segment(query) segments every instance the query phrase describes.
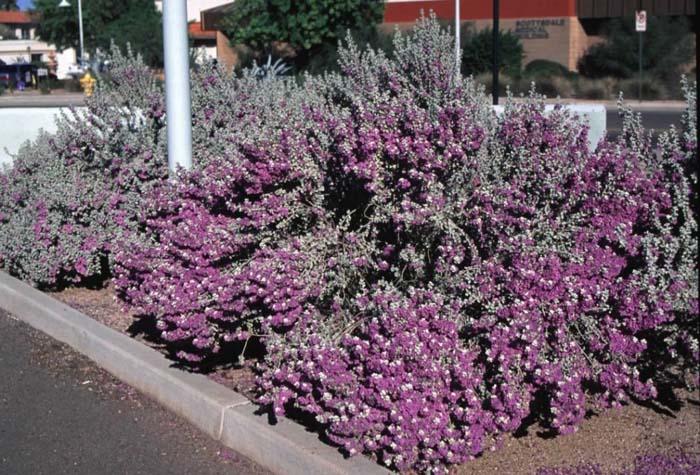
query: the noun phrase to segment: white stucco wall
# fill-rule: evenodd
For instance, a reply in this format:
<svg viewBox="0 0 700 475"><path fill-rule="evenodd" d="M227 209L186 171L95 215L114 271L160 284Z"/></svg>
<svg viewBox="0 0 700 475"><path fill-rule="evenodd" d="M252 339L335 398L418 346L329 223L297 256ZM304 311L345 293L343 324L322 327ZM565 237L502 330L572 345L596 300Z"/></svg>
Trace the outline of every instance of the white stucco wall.
<svg viewBox="0 0 700 475"><path fill-rule="evenodd" d="M74 48L70 48L60 52L56 52L55 57L57 65L56 68L56 74L58 79L65 79L68 77L67 72L70 66L77 63L77 53Z"/></svg>
<svg viewBox="0 0 700 475"><path fill-rule="evenodd" d="M11 162L13 156L25 141L34 139L38 136L40 128L52 133L56 130L55 119L62 108L0 108L0 152L0 164ZM606 133L606 110L604 105L566 105L570 110L581 117L583 121L589 125L589 148L594 149ZM503 110L503 106L494 106L496 113L501 114ZM547 105L549 111L553 106Z"/></svg>
<svg viewBox="0 0 700 475"><path fill-rule="evenodd" d="M195 61L199 64L201 64L207 60L217 59L217 50L216 46L201 46L193 48L195 56Z"/></svg>
<svg viewBox="0 0 700 475"><path fill-rule="evenodd" d="M27 141L36 139L41 129L51 132L56 131L55 119L62 108L51 107L41 108L35 108L0 108L0 123L2 126L0 129L0 167L4 164L8 164L12 161L12 157L19 149L22 144Z"/></svg>
<svg viewBox="0 0 700 475"><path fill-rule="evenodd" d="M570 111L573 115L577 115L585 124L589 126L588 137L589 150L594 150L600 141L606 135L607 129L607 124L606 109L604 105L590 105L568 104L563 106ZM493 106L497 115L503 114L504 106ZM554 105L549 104L544 107L546 112L553 110Z"/></svg>
<svg viewBox="0 0 700 475"><path fill-rule="evenodd" d="M32 54L42 54L42 60L46 61L50 52L55 50L54 47L38 40L2 40L0 43L0 58L8 64L13 64L18 60L30 62Z"/></svg>

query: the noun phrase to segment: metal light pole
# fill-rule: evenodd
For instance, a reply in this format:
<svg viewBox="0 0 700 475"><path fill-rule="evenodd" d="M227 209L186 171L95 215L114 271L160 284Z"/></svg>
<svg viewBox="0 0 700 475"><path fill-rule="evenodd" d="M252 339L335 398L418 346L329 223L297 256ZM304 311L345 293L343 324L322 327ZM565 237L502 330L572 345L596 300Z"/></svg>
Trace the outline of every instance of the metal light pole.
<svg viewBox="0 0 700 475"><path fill-rule="evenodd" d="M492 97L493 105L498 105L499 101L499 64L500 60L499 55L499 51L500 47L499 42L499 18L500 14L499 9L499 0L493 0L493 37L492 41L493 45L492 56L493 61L492 66Z"/></svg>
<svg viewBox="0 0 700 475"><path fill-rule="evenodd" d="M457 76L460 72L461 68L461 52L460 45L461 41L460 20L460 0L455 0L455 52L456 72Z"/></svg>
<svg viewBox="0 0 700 475"><path fill-rule="evenodd" d="M171 171L175 171L179 166L185 169L190 169L192 165L191 103L190 94L187 13L186 0L168 0L163 2L163 29L165 73L168 164Z"/></svg>
<svg viewBox="0 0 700 475"><path fill-rule="evenodd" d="M80 66L83 64L84 48L83 27L82 10L81 0L78 0L78 8L79 30L79 37L80 47L78 56L77 61ZM62 0L57 7L62 8L67 8L71 6L67 0Z"/></svg>

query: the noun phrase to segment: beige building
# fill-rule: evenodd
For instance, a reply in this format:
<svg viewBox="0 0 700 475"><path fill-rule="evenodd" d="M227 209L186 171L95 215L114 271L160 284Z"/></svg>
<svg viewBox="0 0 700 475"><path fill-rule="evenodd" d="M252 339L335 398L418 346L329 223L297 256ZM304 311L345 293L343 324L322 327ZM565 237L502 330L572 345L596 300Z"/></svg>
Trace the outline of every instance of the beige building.
<svg viewBox="0 0 700 475"><path fill-rule="evenodd" d="M37 39L36 34L37 23L32 16L25 12L15 11L0 11L0 60L6 64L41 62L49 64L54 74L60 79L66 78L70 66L76 62L76 53L72 48L62 52L57 50L55 46L46 43Z"/></svg>
<svg viewBox="0 0 700 475"><path fill-rule="evenodd" d="M521 39L525 53L524 64L536 59L544 59L557 62L572 70L576 69L578 60L590 46L599 41L601 28L609 19L619 17L631 17L637 9L644 9L649 16L689 16L693 25L696 13L696 0L500 0L500 29L512 32ZM401 26L413 24L423 12L434 12L440 19L453 21L455 16L455 0L386 0L384 24ZM460 22L473 24L476 30L492 27L493 2L488 0L460 0Z"/></svg>

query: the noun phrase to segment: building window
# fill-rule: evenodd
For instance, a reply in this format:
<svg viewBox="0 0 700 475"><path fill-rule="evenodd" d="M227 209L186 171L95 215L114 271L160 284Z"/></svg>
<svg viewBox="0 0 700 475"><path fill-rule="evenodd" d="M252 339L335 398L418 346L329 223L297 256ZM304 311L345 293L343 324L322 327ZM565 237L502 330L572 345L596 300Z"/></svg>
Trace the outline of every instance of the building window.
<svg viewBox="0 0 700 475"><path fill-rule="evenodd" d="M31 62L34 63L38 63L42 62L42 56L44 56L40 53L38 54L31 54Z"/></svg>
<svg viewBox="0 0 700 475"><path fill-rule="evenodd" d="M30 29L26 28L22 28L21 31L21 39L26 40L30 39Z"/></svg>

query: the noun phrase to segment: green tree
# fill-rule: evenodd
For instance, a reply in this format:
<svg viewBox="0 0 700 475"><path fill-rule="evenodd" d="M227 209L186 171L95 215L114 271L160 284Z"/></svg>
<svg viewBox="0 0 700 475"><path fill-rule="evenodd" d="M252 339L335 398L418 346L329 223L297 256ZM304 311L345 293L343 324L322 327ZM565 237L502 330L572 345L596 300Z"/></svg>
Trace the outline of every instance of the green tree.
<svg viewBox="0 0 700 475"><path fill-rule="evenodd" d="M19 10L19 8L17 4L17 0L0 0L0 10L10 11L14 11Z"/></svg>
<svg viewBox="0 0 700 475"><path fill-rule="evenodd" d="M91 0L82 3L85 52L93 53L98 49L105 51L109 49L112 42L123 49L128 42L134 52L142 55L146 63L152 66L162 65L162 17L152 0L126 0L117 2L110 0ZM72 47L77 49L79 44L79 32L77 8L77 0L72 0L70 8L58 8L58 0L34 0L34 9L42 17L37 29L37 34L41 39L62 49Z"/></svg>
<svg viewBox="0 0 700 475"><path fill-rule="evenodd" d="M464 35L462 50L462 73L469 75L477 75L484 72L491 71L492 67L493 45L493 31L489 27L476 33ZM499 70L512 77L519 77L524 54L522 43L519 38L509 31L503 32L499 30Z"/></svg>
<svg viewBox="0 0 700 475"><path fill-rule="evenodd" d="M695 55L695 48L688 20L682 17L675 18L663 17L649 17L646 31L643 38L644 43L642 60L644 71L671 85L678 85L680 75L679 68L684 64L690 62ZM605 41L591 47L578 62L579 72L588 77L597 78L609 76L620 78L632 78L638 70L639 33L635 32L635 24L633 16L622 19L614 19L609 22L603 34Z"/></svg>
<svg viewBox="0 0 700 475"><path fill-rule="evenodd" d="M298 68L304 68L313 56L323 50L326 45L336 46L339 39L344 39L347 30L357 31L366 28L375 28L383 18L384 2L379 0L237 0L230 14L223 20L222 25L234 45L243 44L258 52L267 53L273 51L276 45L284 44L290 47Z"/></svg>

